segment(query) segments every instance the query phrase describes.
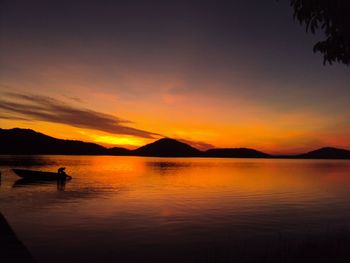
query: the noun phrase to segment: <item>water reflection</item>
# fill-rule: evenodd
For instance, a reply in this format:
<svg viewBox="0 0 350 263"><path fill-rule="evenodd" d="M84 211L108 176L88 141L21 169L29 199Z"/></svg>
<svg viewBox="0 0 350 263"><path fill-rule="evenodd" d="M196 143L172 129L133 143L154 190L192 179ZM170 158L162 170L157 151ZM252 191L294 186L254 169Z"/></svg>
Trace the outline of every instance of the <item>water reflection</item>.
<svg viewBox="0 0 350 263"><path fill-rule="evenodd" d="M306 240L315 240L328 235L338 240L337 230L350 228L350 161L233 159L187 158L152 158L97 156L42 156L48 161L39 168L49 171L58 166L65 166L74 179L62 185L56 183L21 184L9 165L2 165L3 179L0 194L0 207L39 262L60 262L66 260L81 262L85 260L91 262L111 261L134 262L150 259L154 262L223 262L256 260L256 255L273 254L282 248L277 244L285 244L288 249ZM11 188L14 183L23 186ZM65 251L64 256L56 251Z"/></svg>
<svg viewBox="0 0 350 263"><path fill-rule="evenodd" d="M34 186L38 186L53 185L57 182L55 181L45 181L31 180L22 178L15 181L13 185L13 188L19 187Z"/></svg>
<svg viewBox="0 0 350 263"><path fill-rule="evenodd" d="M146 169L149 169L151 173L152 172L162 175L175 175L181 172L181 170L187 169L190 168L191 164L190 162L186 162L172 161L171 160L165 161L159 160L157 161L146 161L145 163Z"/></svg>
<svg viewBox="0 0 350 263"><path fill-rule="evenodd" d="M64 191L65 189L66 184L66 180L59 180L47 181L33 180L22 178L24 179L19 179L15 181L12 187L14 188L21 187L45 186L51 186L56 185L57 190L60 191Z"/></svg>
<svg viewBox="0 0 350 263"><path fill-rule="evenodd" d="M64 191L65 189L66 184L66 180L57 180L57 190L60 191Z"/></svg>

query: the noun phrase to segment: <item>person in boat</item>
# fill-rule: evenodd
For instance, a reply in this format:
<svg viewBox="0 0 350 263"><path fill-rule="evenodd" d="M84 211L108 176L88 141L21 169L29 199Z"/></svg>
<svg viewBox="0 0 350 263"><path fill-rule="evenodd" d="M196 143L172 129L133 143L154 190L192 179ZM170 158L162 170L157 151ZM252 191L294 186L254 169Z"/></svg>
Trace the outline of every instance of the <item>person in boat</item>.
<svg viewBox="0 0 350 263"><path fill-rule="evenodd" d="M57 172L59 174L59 178L62 180L71 179L71 177L66 174L65 169L67 168L63 167L60 167Z"/></svg>
<svg viewBox="0 0 350 263"><path fill-rule="evenodd" d="M63 178L66 174L65 171L65 167L60 167L57 172L60 176L61 174Z"/></svg>

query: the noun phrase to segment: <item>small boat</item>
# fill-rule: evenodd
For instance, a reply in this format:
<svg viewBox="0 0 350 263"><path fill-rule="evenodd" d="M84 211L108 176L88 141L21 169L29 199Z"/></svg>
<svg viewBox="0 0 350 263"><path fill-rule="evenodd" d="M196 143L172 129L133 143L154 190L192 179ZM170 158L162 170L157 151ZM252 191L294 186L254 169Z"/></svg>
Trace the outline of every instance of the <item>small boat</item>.
<svg viewBox="0 0 350 263"><path fill-rule="evenodd" d="M52 180L67 179L71 179L71 177L67 175L66 174L64 178L63 175L56 172L48 172L31 170L19 169L12 169L18 176L28 180Z"/></svg>

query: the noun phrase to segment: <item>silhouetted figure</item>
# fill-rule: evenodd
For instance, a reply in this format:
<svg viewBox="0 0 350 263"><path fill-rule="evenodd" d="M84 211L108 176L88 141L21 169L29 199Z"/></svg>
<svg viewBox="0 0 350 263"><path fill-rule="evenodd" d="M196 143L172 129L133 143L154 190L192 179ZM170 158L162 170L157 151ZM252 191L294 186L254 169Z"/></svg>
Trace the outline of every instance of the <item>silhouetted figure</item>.
<svg viewBox="0 0 350 263"><path fill-rule="evenodd" d="M60 167L57 172L59 175L58 179L57 180L57 190L62 191L66 190L65 189L66 180L68 179L69 181L71 178L71 176L68 176L65 172L65 167Z"/></svg>
<svg viewBox="0 0 350 263"><path fill-rule="evenodd" d="M65 171L66 168L64 167L62 167L58 169L59 178L61 179L61 178L66 180L67 179L71 179L72 177L66 174Z"/></svg>
<svg viewBox="0 0 350 263"><path fill-rule="evenodd" d="M64 176L62 175L66 175L65 171L65 167L60 167L57 172L59 173L57 174Z"/></svg>
<svg viewBox="0 0 350 263"><path fill-rule="evenodd" d="M67 174L65 172L65 167L60 167L57 172L59 175L58 179L57 180L57 190L62 191L64 191L65 187L65 182L67 178Z"/></svg>

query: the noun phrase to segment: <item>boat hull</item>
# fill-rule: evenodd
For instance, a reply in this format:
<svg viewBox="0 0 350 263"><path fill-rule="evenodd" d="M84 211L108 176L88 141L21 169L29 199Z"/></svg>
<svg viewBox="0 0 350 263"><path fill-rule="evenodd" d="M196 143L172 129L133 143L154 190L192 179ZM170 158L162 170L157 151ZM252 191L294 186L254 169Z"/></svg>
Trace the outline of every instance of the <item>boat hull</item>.
<svg viewBox="0 0 350 263"><path fill-rule="evenodd" d="M20 169L13 169L14 172L20 177L30 180L55 180L62 179L62 175L52 172L47 172L30 170Z"/></svg>

